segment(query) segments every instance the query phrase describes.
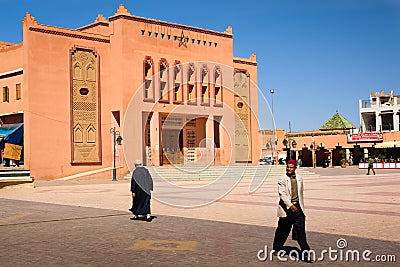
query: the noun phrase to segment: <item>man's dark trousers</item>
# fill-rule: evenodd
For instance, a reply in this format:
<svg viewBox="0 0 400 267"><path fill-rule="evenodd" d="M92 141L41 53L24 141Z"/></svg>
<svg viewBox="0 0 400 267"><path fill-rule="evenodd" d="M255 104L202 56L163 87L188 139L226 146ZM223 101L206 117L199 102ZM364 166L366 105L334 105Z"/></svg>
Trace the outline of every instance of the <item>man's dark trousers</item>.
<svg viewBox="0 0 400 267"><path fill-rule="evenodd" d="M276 228L275 236L273 244L273 248L276 252L282 249L289 235L292 225L297 235L297 241L299 245L302 252L306 250L311 250L306 240L305 223L305 216L299 204L296 204L297 212L294 212L289 209L286 212L288 217L279 218L278 225L277 230Z"/></svg>

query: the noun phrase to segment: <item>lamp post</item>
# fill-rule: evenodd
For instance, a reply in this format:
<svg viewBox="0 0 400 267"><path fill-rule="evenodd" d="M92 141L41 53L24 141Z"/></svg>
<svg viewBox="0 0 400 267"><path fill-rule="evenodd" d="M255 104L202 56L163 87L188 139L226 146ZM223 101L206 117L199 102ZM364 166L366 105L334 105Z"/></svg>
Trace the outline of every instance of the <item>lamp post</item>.
<svg viewBox="0 0 400 267"><path fill-rule="evenodd" d="M291 143L289 138L289 140L285 139L282 142L283 144L286 148L287 154L289 154L289 160L291 160L291 148L296 148L297 144L298 143L294 140L293 139ZM289 149L288 147L289 144Z"/></svg>
<svg viewBox="0 0 400 267"><path fill-rule="evenodd" d="M117 131L115 127L114 127L110 129L110 133L114 134L113 135L113 174L112 181L117 181L116 174L116 144L121 145L123 139L122 138L119 131Z"/></svg>
<svg viewBox="0 0 400 267"><path fill-rule="evenodd" d="M272 118L273 126L272 124L273 130L273 137L272 154L272 162L273 166L275 163L275 159L274 155L276 143L275 131L274 116L274 106L273 101L274 89L270 89L271 99L272 106L271 104L272 112Z"/></svg>
<svg viewBox="0 0 400 267"><path fill-rule="evenodd" d="M317 167L316 166L315 153L316 148L315 144L315 140L313 136L312 137L312 142L310 146L310 148L312 151L312 160L313 168Z"/></svg>
<svg viewBox="0 0 400 267"><path fill-rule="evenodd" d="M297 144L297 143L294 139L291 144L292 146L292 148L296 148ZM291 152L290 155L291 157Z"/></svg>

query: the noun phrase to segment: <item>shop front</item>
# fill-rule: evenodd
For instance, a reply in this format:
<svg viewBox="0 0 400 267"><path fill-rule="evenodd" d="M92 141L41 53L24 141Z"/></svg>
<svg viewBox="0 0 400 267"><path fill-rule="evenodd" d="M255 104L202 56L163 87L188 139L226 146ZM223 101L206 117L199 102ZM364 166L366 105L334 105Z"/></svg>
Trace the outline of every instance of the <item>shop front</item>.
<svg viewBox="0 0 400 267"><path fill-rule="evenodd" d="M23 165L23 123L16 123L14 124L3 124L0 128L0 139L1 161L4 167L17 166Z"/></svg>

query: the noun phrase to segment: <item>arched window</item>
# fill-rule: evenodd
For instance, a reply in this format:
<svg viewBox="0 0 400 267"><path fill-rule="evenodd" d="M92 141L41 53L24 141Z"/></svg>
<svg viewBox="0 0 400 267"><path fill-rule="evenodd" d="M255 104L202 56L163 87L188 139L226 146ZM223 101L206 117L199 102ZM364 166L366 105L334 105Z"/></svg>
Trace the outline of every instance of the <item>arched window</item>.
<svg viewBox="0 0 400 267"><path fill-rule="evenodd" d="M196 69L194 64L190 62L187 71L187 103L191 105L196 105L197 103L196 83Z"/></svg>
<svg viewBox="0 0 400 267"><path fill-rule="evenodd" d="M143 82L144 80L143 89L143 97L144 101L153 102L154 102L154 83L153 79L154 75L154 64L152 59L150 56L146 56L143 62Z"/></svg>
<svg viewBox="0 0 400 267"><path fill-rule="evenodd" d="M218 66L216 66L214 73L214 106L222 106L223 104L223 96L222 77L222 72L220 67Z"/></svg>
<svg viewBox="0 0 400 267"><path fill-rule="evenodd" d="M182 93L183 75L182 66L181 66L179 61L175 61L175 64L173 70L174 74L173 79L174 83L173 96L173 103L175 104L179 104L183 102L183 91Z"/></svg>
<svg viewBox="0 0 400 267"><path fill-rule="evenodd" d="M167 60L164 58L162 58L159 63L159 102L165 103L169 103L169 82L168 84L169 79L168 64Z"/></svg>
<svg viewBox="0 0 400 267"><path fill-rule="evenodd" d="M201 72L201 105L205 106L209 106L210 104L210 99L209 80L209 72L208 68L206 64L203 64Z"/></svg>

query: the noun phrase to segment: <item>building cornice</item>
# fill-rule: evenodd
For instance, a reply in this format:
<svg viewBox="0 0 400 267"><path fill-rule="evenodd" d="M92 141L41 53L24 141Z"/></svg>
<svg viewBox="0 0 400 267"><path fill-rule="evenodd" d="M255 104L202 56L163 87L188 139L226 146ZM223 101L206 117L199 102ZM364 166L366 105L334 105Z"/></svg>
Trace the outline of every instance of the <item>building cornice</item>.
<svg viewBox="0 0 400 267"><path fill-rule="evenodd" d="M11 77L23 74L23 68L20 68L6 72L0 73L0 79Z"/></svg>
<svg viewBox="0 0 400 267"><path fill-rule="evenodd" d="M98 26L104 26L108 27L109 25L109 23L107 22L97 22L90 24L76 29L76 30L81 31L85 30Z"/></svg>
<svg viewBox="0 0 400 267"><path fill-rule="evenodd" d="M196 27L179 24L172 23L158 20L141 17L129 15L121 14L117 15L116 15L109 17L109 21L111 22L120 19L125 19L140 22L153 24L163 26L179 29L184 30L213 35L226 38L233 38L232 34L224 33L205 29L201 28L196 28Z"/></svg>
<svg viewBox="0 0 400 267"><path fill-rule="evenodd" d="M81 39L98 42L109 43L110 43L110 39L91 36L89 34L77 33L67 32L65 31L48 29L36 27L29 27L29 30L33 32L45 33L46 34L56 35L68 37L73 38Z"/></svg>
<svg viewBox="0 0 400 267"><path fill-rule="evenodd" d="M0 114L0 118L2 116L7 116L20 114L24 114L24 112L22 111L15 111L17 112L13 112Z"/></svg>
<svg viewBox="0 0 400 267"><path fill-rule="evenodd" d="M235 63L248 65L257 66L257 63L255 62L249 61L245 59L234 58L233 61Z"/></svg>

